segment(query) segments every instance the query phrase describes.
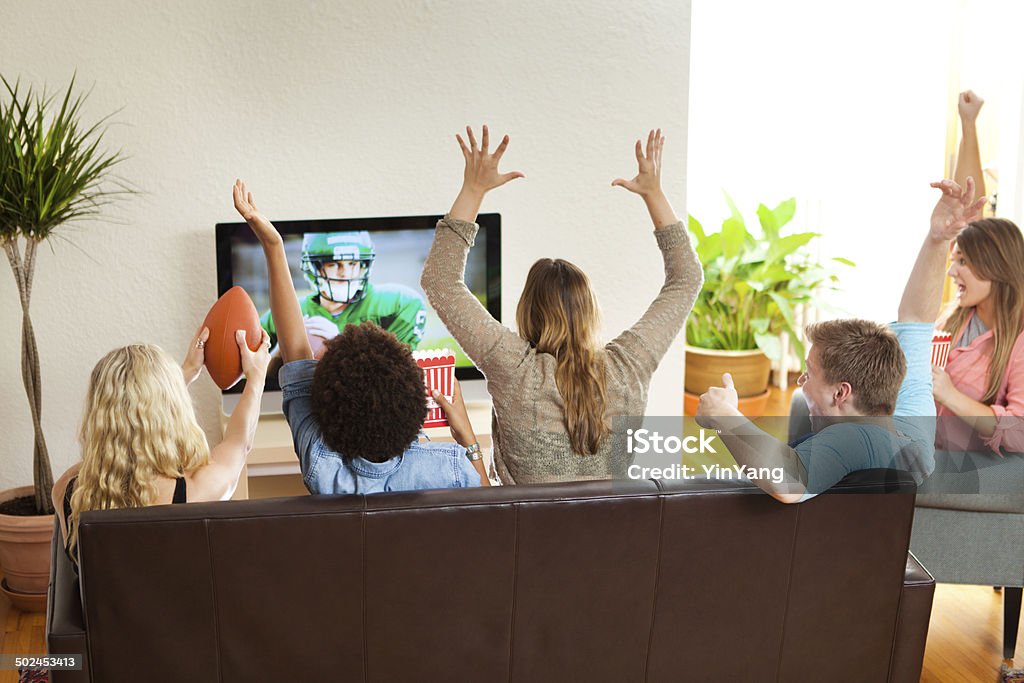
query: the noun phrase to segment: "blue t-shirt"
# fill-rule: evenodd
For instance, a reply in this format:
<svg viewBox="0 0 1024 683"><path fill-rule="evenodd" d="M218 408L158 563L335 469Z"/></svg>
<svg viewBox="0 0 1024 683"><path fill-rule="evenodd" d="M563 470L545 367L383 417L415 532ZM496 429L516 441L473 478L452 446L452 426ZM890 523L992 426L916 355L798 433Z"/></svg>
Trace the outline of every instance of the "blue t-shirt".
<svg viewBox="0 0 1024 683"><path fill-rule="evenodd" d="M350 458L330 449L324 444L312 411L311 388L317 360L303 360L284 364L279 373L279 381L283 394L283 411L292 433L295 451L299 459L304 482L312 494L370 493L439 488L453 488L481 486L480 476L466 456L464 447L454 443L411 443L403 453L378 464L358 457Z"/></svg>
<svg viewBox="0 0 1024 683"><path fill-rule="evenodd" d="M796 452L806 470L807 478L806 492L802 500L806 500L830 488L851 472L877 468L898 469L910 472L919 485L934 469L935 406L932 394L931 369L931 345L934 327L931 323L890 323L889 327L896 335L907 361L907 371L900 388L892 421L895 432L876 424L841 423L828 426L795 446Z"/></svg>

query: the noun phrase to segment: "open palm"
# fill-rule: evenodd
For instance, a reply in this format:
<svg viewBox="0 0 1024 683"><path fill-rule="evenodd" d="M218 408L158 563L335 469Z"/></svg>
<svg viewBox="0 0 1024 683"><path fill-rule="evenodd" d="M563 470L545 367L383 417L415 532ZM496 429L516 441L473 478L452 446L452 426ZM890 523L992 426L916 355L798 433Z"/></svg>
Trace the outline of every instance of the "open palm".
<svg viewBox="0 0 1024 683"><path fill-rule="evenodd" d="M489 153L489 130L485 124L482 128L482 135L479 147L471 126L466 128L469 146L458 133L456 137L465 159L464 182L464 187L468 189L482 194L517 178L525 177L523 173L516 171L502 173L498 171L498 165L509 144L509 138L506 134L499 145L493 153Z"/></svg>
<svg viewBox="0 0 1024 683"><path fill-rule="evenodd" d="M282 241L280 235L276 229L264 215L260 213L255 204L251 193L247 191L245 183L237 179L233 189L233 199L235 208L252 229L262 244L275 243Z"/></svg>
<svg viewBox="0 0 1024 683"><path fill-rule="evenodd" d="M931 187L941 190L942 195L933 210L931 218L931 235L933 239L950 240L956 238L959 233L971 221L981 217L981 212L986 202L986 198L974 199L975 187L973 178L967 177L966 188L962 188L955 182L949 179L931 183Z"/></svg>
<svg viewBox="0 0 1024 683"><path fill-rule="evenodd" d="M638 165L638 174L630 180L619 178L613 181L611 185L622 187L641 196L647 196L660 190L661 186L662 153L665 139L660 128L649 132L645 152L640 139L635 142L635 154Z"/></svg>

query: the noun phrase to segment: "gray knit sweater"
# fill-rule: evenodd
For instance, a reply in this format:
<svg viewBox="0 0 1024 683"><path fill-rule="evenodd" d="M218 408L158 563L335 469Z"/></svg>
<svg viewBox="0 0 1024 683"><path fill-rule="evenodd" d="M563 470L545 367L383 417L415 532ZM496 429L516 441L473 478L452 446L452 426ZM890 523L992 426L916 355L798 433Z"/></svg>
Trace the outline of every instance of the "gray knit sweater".
<svg viewBox="0 0 1024 683"><path fill-rule="evenodd" d="M550 354L536 352L528 341L495 320L463 283L467 256L479 225L446 217L437 223L434 241L422 273L421 284L432 305L458 343L486 377L493 402L492 433L496 471L504 484L537 483L586 479L624 478L633 458L626 452L626 428L637 428L646 408L649 379L681 328L703 282L701 266L681 222L654 231L665 262L665 281L659 293L640 320L605 346L607 401L606 413L614 428L594 455L577 455L571 448L564 421L564 404L555 382L556 359Z"/></svg>

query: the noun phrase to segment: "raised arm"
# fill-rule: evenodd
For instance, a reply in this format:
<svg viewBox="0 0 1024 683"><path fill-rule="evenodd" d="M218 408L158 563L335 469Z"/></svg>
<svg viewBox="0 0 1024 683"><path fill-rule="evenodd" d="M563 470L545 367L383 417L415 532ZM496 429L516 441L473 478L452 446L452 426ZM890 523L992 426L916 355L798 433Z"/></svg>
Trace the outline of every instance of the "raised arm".
<svg viewBox="0 0 1024 683"><path fill-rule="evenodd" d="M190 500L218 500L230 497L233 493L247 457L251 450L260 412L260 407L269 359L269 337L265 330L261 330L261 338L258 350L254 352L248 348L244 330L236 332L236 342L239 348L246 382L241 398L233 411L226 427L222 441L211 450L209 463L192 474L189 491Z"/></svg>
<svg viewBox="0 0 1024 683"><path fill-rule="evenodd" d="M234 207L248 224L261 243L267 261L270 294L271 314L274 321L282 357L285 363L299 360L314 359L291 276L281 236L271 223L256 208L253 198L242 181L236 180L233 190Z"/></svg>
<svg viewBox="0 0 1024 683"><path fill-rule="evenodd" d="M665 138L660 129L649 131L645 152L639 139L635 142L635 154L638 165L638 173L632 180L618 178L612 182L612 186L620 186L640 196L644 201L656 230L660 230L680 222L664 193L661 186L662 156Z"/></svg>
<svg viewBox="0 0 1024 683"><path fill-rule="evenodd" d="M512 180L525 177L524 173L516 171L500 173L497 167L509 144L509 138L506 134L493 153L489 153L489 130L485 124L482 128L482 135L479 148L471 126L466 128L469 145L456 133L456 139L462 151L465 161L463 186L448 214L453 218L468 222L474 222L481 206L484 195L491 190L501 186Z"/></svg>
<svg viewBox="0 0 1024 683"><path fill-rule="evenodd" d="M934 322L939 314L945 266L950 243L968 223L981 215L981 210L985 203L985 198L974 199L974 180L968 176L964 190L955 182L948 179L930 184L943 192L932 213L929 232L923 243L906 284L899 307L899 322Z"/></svg>
<svg viewBox="0 0 1024 683"><path fill-rule="evenodd" d="M955 182L964 188L968 178L973 178L979 195L985 195L985 184L980 155L977 130L977 118L984 100L969 90L960 93L958 101L958 111L961 123L962 135L954 175Z"/></svg>
<svg viewBox="0 0 1024 683"><path fill-rule="evenodd" d="M631 181L620 178L613 181L611 185L622 187L640 196L644 201L655 228L656 241L663 254L665 269L665 281L658 295L637 323L610 343L608 348L625 362L635 365L640 376L650 376L678 334L695 301L703 282L703 270L686 232L661 188L662 154L665 138L659 129L650 131L645 150L638 139L635 145L635 154L638 166L638 174Z"/></svg>
<svg viewBox="0 0 1024 683"><path fill-rule="evenodd" d="M489 130L484 126L479 147L472 128L466 127L469 145L459 135L455 135L465 160L463 185L448 215L438 223L433 243L421 274L421 286L442 321L465 352L486 374L490 354L502 341L526 349L527 343L494 319L464 283L464 276L467 257L478 229L475 220L485 193L523 175L519 172L499 173L498 165L509 143L507 134L493 153L489 152Z"/></svg>

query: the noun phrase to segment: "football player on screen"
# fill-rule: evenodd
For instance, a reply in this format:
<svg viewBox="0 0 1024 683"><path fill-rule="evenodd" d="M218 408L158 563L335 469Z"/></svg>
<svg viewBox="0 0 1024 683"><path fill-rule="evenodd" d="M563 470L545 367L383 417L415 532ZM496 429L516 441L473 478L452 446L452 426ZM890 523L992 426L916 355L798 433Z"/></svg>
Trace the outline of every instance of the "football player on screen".
<svg viewBox="0 0 1024 683"><path fill-rule="evenodd" d="M323 353L325 342L336 336L348 325L371 321L394 334L402 342L415 349L422 338L426 321L426 311L422 297L411 288L396 284L370 284L369 277L376 255L372 241L367 231L328 233L306 233L303 239L301 270L310 284L313 293L299 301L311 345L317 358ZM266 311L260 321L276 344L276 328L270 312Z"/></svg>

